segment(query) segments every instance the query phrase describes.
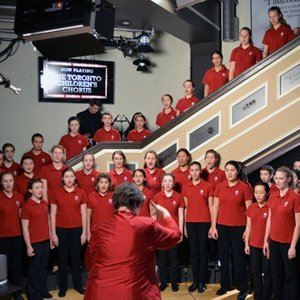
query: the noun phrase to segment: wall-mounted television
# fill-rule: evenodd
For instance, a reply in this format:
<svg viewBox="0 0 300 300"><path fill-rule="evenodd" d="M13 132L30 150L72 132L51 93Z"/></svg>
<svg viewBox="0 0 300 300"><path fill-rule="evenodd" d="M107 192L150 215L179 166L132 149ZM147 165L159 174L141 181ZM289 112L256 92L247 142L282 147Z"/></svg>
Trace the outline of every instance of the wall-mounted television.
<svg viewBox="0 0 300 300"><path fill-rule="evenodd" d="M49 60L43 57L39 57L39 102L53 102L76 103L88 103L92 99L98 99L104 104L114 104L114 62L108 61L86 60L79 59L61 60Z"/></svg>

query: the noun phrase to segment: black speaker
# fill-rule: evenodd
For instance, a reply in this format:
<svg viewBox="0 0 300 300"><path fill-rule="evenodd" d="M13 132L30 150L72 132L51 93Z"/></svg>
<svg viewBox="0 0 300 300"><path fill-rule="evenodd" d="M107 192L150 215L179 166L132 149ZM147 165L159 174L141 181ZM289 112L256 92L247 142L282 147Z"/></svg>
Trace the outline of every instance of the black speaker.
<svg viewBox="0 0 300 300"><path fill-rule="evenodd" d="M239 19L236 15L236 7L238 4L238 0L222 0L223 6L223 41L227 42L238 41L239 39Z"/></svg>

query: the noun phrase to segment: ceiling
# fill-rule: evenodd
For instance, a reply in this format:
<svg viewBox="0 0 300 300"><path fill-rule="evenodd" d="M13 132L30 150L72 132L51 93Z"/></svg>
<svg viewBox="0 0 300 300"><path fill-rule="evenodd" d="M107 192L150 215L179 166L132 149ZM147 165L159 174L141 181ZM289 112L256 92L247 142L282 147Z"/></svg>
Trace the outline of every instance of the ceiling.
<svg viewBox="0 0 300 300"><path fill-rule="evenodd" d="M167 32L176 37L190 44L212 42L220 38L220 0L204 0L196 1L182 0L178 1L170 0L107 0L116 7L115 30L119 29L127 31L151 30L152 27L155 32ZM0 38L9 37L15 37L13 31L16 0L0 0ZM183 2L189 3L186 7L176 10L176 3ZM124 25L125 20L128 25Z"/></svg>

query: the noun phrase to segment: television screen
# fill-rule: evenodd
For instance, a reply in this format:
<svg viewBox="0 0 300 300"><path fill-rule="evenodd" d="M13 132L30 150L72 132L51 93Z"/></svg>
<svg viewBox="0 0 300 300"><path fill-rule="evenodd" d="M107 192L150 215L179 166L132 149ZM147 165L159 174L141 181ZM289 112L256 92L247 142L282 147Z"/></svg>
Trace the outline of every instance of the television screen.
<svg viewBox="0 0 300 300"><path fill-rule="evenodd" d="M98 99L105 104L114 104L114 62L90 60L82 60L76 59L61 61L54 61L39 57L39 102L59 102L82 103L88 103L90 99Z"/></svg>

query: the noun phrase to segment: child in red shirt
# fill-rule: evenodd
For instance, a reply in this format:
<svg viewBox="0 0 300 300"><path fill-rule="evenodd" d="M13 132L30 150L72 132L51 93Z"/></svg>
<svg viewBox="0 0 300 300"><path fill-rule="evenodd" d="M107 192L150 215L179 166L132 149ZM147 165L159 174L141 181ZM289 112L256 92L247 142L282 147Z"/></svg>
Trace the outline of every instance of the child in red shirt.
<svg viewBox="0 0 300 300"><path fill-rule="evenodd" d="M66 150L66 159L68 160L74 157L87 149L89 142L87 138L79 133L80 123L80 122L78 118L73 116L68 119L68 128L69 134L65 135L60 139L59 144L63 146Z"/></svg>
<svg viewBox="0 0 300 300"><path fill-rule="evenodd" d="M126 163L126 157L123 151L119 150L116 150L112 155L112 159L114 163L114 166L113 170L109 171L108 174L112 181L114 189L115 188L120 184L127 181L130 182L132 181L132 172L128 169L125 167Z"/></svg>
<svg viewBox="0 0 300 300"><path fill-rule="evenodd" d="M0 253L7 255L8 282L13 285L20 286L22 285L22 274L21 270L22 252L23 245L22 236L22 232L19 217L21 208L24 202L24 196L14 190L14 175L10 172L5 172L0 175L0 218L1 222L0 231ZM14 299L21 299L21 290L12 294Z"/></svg>
<svg viewBox="0 0 300 300"><path fill-rule="evenodd" d="M34 162L32 158L30 157L23 156L21 160L21 162L22 174L16 177L15 180L15 187L14 185L15 190L19 192L23 195L25 199L27 198L28 188L28 184L31 179L36 177L35 176L33 171L34 169Z"/></svg>
<svg viewBox="0 0 300 300"><path fill-rule="evenodd" d="M51 233L53 244L58 247L58 261L59 297L64 297L68 288L68 275L67 268L70 259L73 279L73 288L81 294L84 294L84 290L82 286L81 271L81 260L80 256L81 252L81 247L86 241L86 207L87 197L84 191L76 186L76 181L75 172L71 169L65 169L62 174L62 187L57 189L56 189L54 197L50 200L51 204Z"/></svg>
<svg viewBox="0 0 300 300"><path fill-rule="evenodd" d="M220 279L221 288L216 291L217 295L224 295L230 288L230 257L233 257L234 271L236 288L240 291L238 297L243 300L249 292L248 288L247 267L246 257L244 251L243 235L246 227L246 210L252 203L253 195L251 186L242 180L243 176L241 165L239 162L231 160L225 164L225 172L226 180L218 184L214 192L214 197L211 227L209 233L209 237L218 240L221 266L221 281Z"/></svg>
<svg viewBox="0 0 300 300"><path fill-rule="evenodd" d="M137 186L143 194L144 200L141 207L139 214L141 216L147 216L149 217L153 215L153 211L151 203L152 199L153 201L154 196L151 190L147 187L144 185L148 185L146 181L146 174L144 170L142 169L136 169L133 173L133 181Z"/></svg>
<svg viewBox="0 0 300 300"><path fill-rule="evenodd" d="M266 31L263 40L263 58L264 58L271 54L286 44L290 41L295 38L295 34L289 25L287 24L279 7L274 6L269 8L268 13L269 20L270 24L270 28Z"/></svg>
<svg viewBox="0 0 300 300"><path fill-rule="evenodd" d="M204 85L204 97L206 97L221 87L228 82L229 72L229 71L223 64L223 54L219 51L217 50L211 53L211 60L214 66L208 70L207 70L205 74L202 82Z"/></svg>
<svg viewBox="0 0 300 300"><path fill-rule="evenodd" d="M23 232L23 235L27 250L27 256L30 257L26 283L27 287L27 293L28 299L35 299L52 298L52 295L49 293L47 285L47 267L50 248L50 234L48 212L48 203L42 199L43 193L43 183L41 179L31 179L28 186L29 198L27 202L23 205L21 215L21 220Z"/></svg>
<svg viewBox="0 0 300 300"><path fill-rule="evenodd" d="M247 221L245 235L245 253L250 256L253 274L253 279L254 295L255 299L260 299L267 300L271 299L271 284L270 263L266 256L264 256L263 250L265 229L269 211L267 203L270 191L269 185L263 181L254 185L254 197L257 202L250 205L246 213L247 215Z"/></svg>
<svg viewBox="0 0 300 300"><path fill-rule="evenodd" d="M106 173L101 173L96 180L95 187L95 191L94 191L88 195L87 212L87 240L90 241L92 228L96 223L101 222L112 216L114 212L113 201L112 203L113 191L112 193L113 187L112 182L110 177Z"/></svg>
<svg viewBox="0 0 300 300"><path fill-rule="evenodd" d="M103 127L96 131L96 132L93 137L93 139L96 143L108 141L121 141L121 136L118 130L117 130L112 127L113 118L111 114L107 112L105 112L102 117Z"/></svg>
<svg viewBox="0 0 300 300"><path fill-rule="evenodd" d="M262 59L262 55L260 49L254 46L252 40L252 33L251 29L247 27L243 27L240 31L240 37L239 35L240 42L240 46L232 50L230 58L229 80L231 80L239 75Z"/></svg>
<svg viewBox="0 0 300 300"><path fill-rule="evenodd" d="M163 108L162 112L159 113L156 118L156 124L158 127L158 128L162 126L167 123L173 119L177 116L177 114L176 110L172 107L173 102L173 98L170 94L166 94L162 96L162 103L164 108Z"/></svg>
<svg viewBox="0 0 300 300"><path fill-rule="evenodd" d="M10 172L14 175L12 176L18 176L21 172L21 166L17 163L15 162L13 158L14 158L15 148L13 144L9 143L5 143L2 147L3 157L4 158L1 167L1 172Z"/></svg>
<svg viewBox="0 0 300 300"><path fill-rule="evenodd" d="M275 300L284 299L294 300L298 299L298 293L299 283L297 278L298 274L296 254L298 255L296 248L299 239L300 217L300 195L296 193L292 190L293 182L293 174L289 168L284 166L277 169L275 175L275 181L278 191L271 193L268 203L269 210L264 239L264 253L270 259L273 290ZM288 294L288 298L284 297Z"/></svg>
<svg viewBox="0 0 300 300"><path fill-rule="evenodd" d="M61 182L62 172L68 167L64 164L65 158L65 149L60 145L54 145L51 150L52 158L52 163L49 165L43 166L41 170L38 175L38 177L42 179L44 184L44 190L45 194L43 198L45 200L49 202L50 202L50 199L54 196L55 190L61 186Z"/></svg>
<svg viewBox="0 0 300 300"><path fill-rule="evenodd" d="M175 108L177 111L177 115L181 114L192 106L200 101L199 99L195 97L193 93L194 93L195 85L193 81L191 80L185 80L183 84L184 92L184 97L178 100L178 101Z"/></svg>
<svg viewBox="0 0 300 300"><path fill-rule="evenodd" d="M93 154L89 153L85 153L82 158L83 169L78 171L75 173L78 187L84 190L86 193L88 195L95 190L95 183L97 178L100 173L99 171L95 170L95 159Z"/></svg>
<svg viewBox="0 0 300 300"><path fill-rule="evenodd" d="M145 153L144 160L144 170L146 174L146 179L149 186L154 195L159 192L161 191L161 186L162 178L165 173L160 167L159 169L159 163L158 156L156 152L152 150L150 150Z"/></svg>
<svg viewBox="0 0 300 300"><path fill-rule="evenodd" d="M213 201L213 190L212 186L201 178L201 164L195 160L190 165L191 182L183 187L182 195L183 193L186 208L185 215L185 235L188 237L190 246L190 257L193 275L193 284L187 289L191 292L197 290L201 293L205 291L206 289L205 281L207 269L208 255L208 233L211 223L211 213Z"/></svg>
<svg viewBox="0 0 300 300"><path fill-rule="evenodd" d="M185 148L181 148L177 151L176 155L177 157L178 167L171 172L171 173L175 178L175 190L180 193L181 193L182 190L184 186L189 184L191 180L191 177L189 168L192 158L192 157L189 151Z"/></svg>
<svg viewBox="0 0 300 300"><path fill-rule="evenodd" d="M141 113L135 115L134 118L135 129L132 130L128 133L127 138L128 141L138 142L144 140L147 136L151 135L151 131L147 129L146 124L146 117L142 114Z"/></svg>
<svg viewBox="0 0 300 300"><path fill-rule="evenodd" d="M221 157L219 153L213 149L208 149L205 154L205 158L206 166L202 171L201 177L212 185L213 189L215 189L218 184L226 179L224 170L223 170L219 168L221 161Z"/></svg>
<svg viewBox="0 0 300 300"><path fill-rule="evenodd" d="M183 221L184 201L182 196L174 190L175 184L175 177L171 174L164 174L162 181L162 190L154 196L153 202L160 205L168 210L172 217L177 223L179 227L181 234L181 238L179 242L182 241L183 235ZM177 282L178 268L178 245L166 250L158 250L158 268L160 280L160 290L163 291L167 286L168 279L168 274L167 261L169 261L170 268L169 275L173 292L177 292L179 289ZM158 217L158 221L161 225L165 226L163 218Z"/></svg>
<svg viewBox="0 0 300 300"><path fill-rule="evenodd" d="M42 150L43 142L44 144L44 139L43 135L39 133L36 133L32 135L31 142L33 146L33 148L29 151L23 154L23 157L28 156L32 158L34 162L34 173L37 175L43 166L51 164L52 160L50 155Z"/></svg>
<svg viewBox="0 0 300 300"><path fill-rule="evenodd" d="M275 172L273 167L269 165L266 165L260 168L260 180L268 184L270 189L270 193L271 193L278 190L278 189L274 183L274 174Z"/></svg>

